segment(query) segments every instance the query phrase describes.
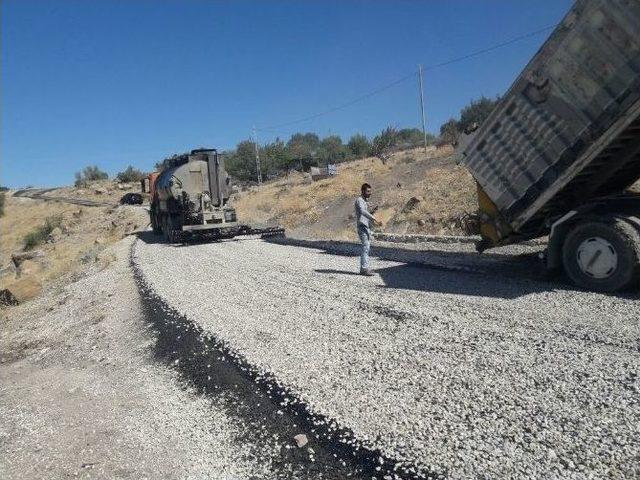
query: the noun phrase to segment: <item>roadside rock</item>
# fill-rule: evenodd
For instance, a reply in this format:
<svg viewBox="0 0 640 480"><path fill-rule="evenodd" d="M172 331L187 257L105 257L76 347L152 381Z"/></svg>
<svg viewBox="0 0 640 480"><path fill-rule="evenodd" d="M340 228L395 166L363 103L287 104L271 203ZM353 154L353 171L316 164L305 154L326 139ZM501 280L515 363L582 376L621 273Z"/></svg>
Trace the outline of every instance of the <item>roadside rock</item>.
<svg viewBox="0 0 640 480"><path fill-rule="evenodd" d="M106 240L102 237L97 237L94 242L97 245L104 245L106 242Z"/></svg>
<svg viewBox="0 0 640 480"><path fill-rule="evenodd" d="M13 263L10 263L9 265L0 269L0 283L1 281L3 286L5 283L12 282L15 278L17 273L17 269Z"/></svg>
<svg viewBox="0 0 640 480"><path fill-rule="evenodd" d="M4 289L0 290L0 305L16 305L25 302L34 298L41 293L42 289L41 283L33 277L30 276L19 279Z"/></svg>
<svg viewBox="0 0 640 480"><path fill-rule="evenodd" d="M107 194L108 192L108 190L104 188L96 188L94 191L95 194L100 195Z"/></svg>
<svg viewBox="0 0 640 480"><path fill-rule="evenodd" d="M59 240L62 237L63 233L62 229L59 227L55 227L48 236L47 241L51 243L51 242L55 242Z"/></svg>
<svg viewBox="0 0 640 480"><path fill-rule="evenodd" d="M43 270L43 266L41 262L39 262L32 260L24 260L20 265L18 269L19 276L22 277L35 274L40 272Z"/></svg>
<svg viewBox="0 0 640 480"><path fill-rule="evenodd" d="M20 267L21 263L26 260L31 260L35 258L41 258L45 256L45 253L41 250L29 250L31 251L20 252L12 254L11 258L13 262L16 267Z"/></svg>
<svg viewBox="0 0 640 480"><path fill-rule="evenodd" d="M308 444L308 439L306 435L304 434L299 434L294 436L294 441L295 441L298 448L301 448Z"/></svg>
<svg viewBox="0 0 640 480"><path fill-rule="evenodd" d="M416 197L411 197L407 202L403 208L401 213L408 213L414 210L417 206L422 200L420 198Z"/></svg>

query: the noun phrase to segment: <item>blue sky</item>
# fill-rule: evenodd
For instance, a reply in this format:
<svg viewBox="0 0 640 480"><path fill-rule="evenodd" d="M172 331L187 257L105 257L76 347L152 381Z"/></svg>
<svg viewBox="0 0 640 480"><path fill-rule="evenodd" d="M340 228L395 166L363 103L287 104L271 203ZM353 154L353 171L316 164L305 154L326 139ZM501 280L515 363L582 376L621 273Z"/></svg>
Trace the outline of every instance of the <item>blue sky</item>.
<svg viewBox="0 0 640 480"><path fill-rule="evenodd" d="M168 155L204 145L226 150L249 136L252 128L283 124L337 106L413 72L418 64L433 65L557 23L571 6L570 0L408 0L328 1L96 0L6 0L2 2L2 122L0 184L16 187L27 185L52 186L72 183L74 172L91 163L113 174L131 164L144 170ZM427 129L434 132L471 99L503 93L546 37L545 33L471 59L424 73ZM417 84L411 79L350 107L306 122L258 133L261 143L299 131L314 131L321 135L340 134L345 140L354 132L372 136L386 126L409 127L420 125Z"/></svg>

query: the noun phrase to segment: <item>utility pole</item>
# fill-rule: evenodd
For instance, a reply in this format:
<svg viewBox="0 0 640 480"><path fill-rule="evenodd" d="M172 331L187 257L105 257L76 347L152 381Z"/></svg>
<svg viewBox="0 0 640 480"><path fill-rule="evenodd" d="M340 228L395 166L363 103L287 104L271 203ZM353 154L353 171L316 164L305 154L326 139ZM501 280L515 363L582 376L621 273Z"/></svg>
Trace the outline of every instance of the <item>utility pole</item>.
<svg viewBox="0 0 640 480"><path fill-rule="evenodd" d="M257 176L258 185L262 185L262 182L261 163L260 162L258 142L256 129L254 125L253 130L254 141L255 151L255 156Z"/></svg>
<svg viewBox="0 0 640 480"><path fill-rule="evenodd" d="M423 82L423 69L421 64L419 64L418 69L420 100L421 110L422 126L424 146L425 154L427 151L427 138L426 133L425 112L424 105Z"/></svg>

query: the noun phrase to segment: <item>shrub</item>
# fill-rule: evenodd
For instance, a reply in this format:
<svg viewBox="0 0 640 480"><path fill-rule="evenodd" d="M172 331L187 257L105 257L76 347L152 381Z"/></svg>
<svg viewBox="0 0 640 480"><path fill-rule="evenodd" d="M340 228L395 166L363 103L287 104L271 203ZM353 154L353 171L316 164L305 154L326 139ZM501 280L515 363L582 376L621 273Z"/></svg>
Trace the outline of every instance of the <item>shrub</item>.
<svg viewBox="0 0 640 480"><path fill-rule="evenodd" d="M96 166L86 166L82 171L75 173L75 187L83 187L87 185L90 181L104 180L108 178L108 174L106 172L102 171Z"/></svg>
<svg viewBox="0 0 640 480"><path fill-rule="evenodd" d="M24 244L24 250L29 250L45 242L50 233L56 228L60 226L62 221L62 215L56 215L47 218L44 224L38 227L26 235L23 240Z"/></svg>
<svg viewBox="0 0 640 480"><path fill-rule="evenodd" d="M133 166L129 165L124 171L118 173L116 176L117 181L121 183L139 182L141 180L146 176L142 171L136 169L135 170Z"/></svg>
<svg viewBox="0 0 640 480"><path fill-rule="evenodd" d="M3 191L1 192L0 193L0 217L4 216L5 198L5 192Z"/></svg>
<svg viewBox="0 0 640 480"><path fill-rule="evenodd" d="M320 143L317 153L317 157L325 164L334 163L338 163L346 160L350 151L343 145L341 136L333 135L324 138Z"/></svg>
<svg viewBox="0 0 640 480"><path fill-rule="evenodd" d="M255 144L251 139L247 139L240 142L237 146L235 151L229 152L224 152L226 168L229 174L243 181L256 180L257 178L256 162L255 157Z"/></svg>
<svg viewBox="0 0 640 480"><path fill-rule="evenodd" d="M449 144L453 145L456 143L459 136L458 122L453 118L452 118L440 126L440 140L437 145L444 144Z"/></svg>
<svg viewBox="0 0 640 480"><path fill-rule="evenodd" d="M392 127L387 127L373 139L373 144L372 149L375 156L379 158L385 163L390 150L398 143L398 131Z"/></svg>
<svg viewBox="0 0 640 480"><path fill-rule="evenodd" d="M491 113L501 98L491 99L483 96L476 100L473 100L460 111L460 120L457 126L459 131L463 131L474 124L481 125Z"/></svg>
<svg viewBox="0 0 640 480"><path fill-rule="evenodd" d="M347 147L353 156L360 158L363 158L369 156L371 152L371 145L367 137L361 134L354 134L347 143Z"/></svg>

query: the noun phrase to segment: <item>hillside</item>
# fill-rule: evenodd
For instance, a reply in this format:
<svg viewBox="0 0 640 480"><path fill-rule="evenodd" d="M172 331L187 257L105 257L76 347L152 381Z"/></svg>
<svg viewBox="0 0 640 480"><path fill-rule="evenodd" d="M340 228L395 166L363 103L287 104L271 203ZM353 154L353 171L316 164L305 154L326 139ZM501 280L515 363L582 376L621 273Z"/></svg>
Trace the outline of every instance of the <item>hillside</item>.
<svg viewBox="0 0 640 480"><path fill-rule="evenodd" d="M123 194L121 189L105 183L80 192L74 188L55 189L44 196L61 196L103 201L113 206L79 206L63 202L49 201L16 196L9 192L5 202L5 214L0 220L2 239L0 246L0 290L7 288L20 297L18 300L27 300L39 295L41 291L62 282L72 281L86 268L93 265L107 265L110 259L102 254L105 248L127 235L146 228L148 216L145 210L139 207L118 205L117 200ZM124 190L134 189L128 186Z"/></svg>
<svg viewBox="0 0 640 480"><path fill-rule="evenodd" d="M308 238L355 239L353 209L353 200L358 196L361 184L367 182L373 186L373 195L370 204L380 207L376 215L383 223L381 230L398 233L451 234L464 234L464 229L461 220L465 213L476 211L475 182L463 167L456 165L451 149L430 147L426 154L422 148L395 153L386 163L374 157L338 164L338 175L332 178L313 182L308 175L295 172L284 178L265 183L260 187L252 187L237 194L233 200L242 221L260 223L279 223L286 227L288 236Z"/></svg>

